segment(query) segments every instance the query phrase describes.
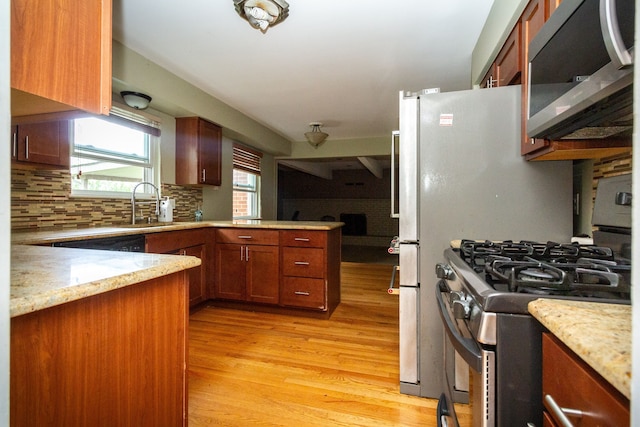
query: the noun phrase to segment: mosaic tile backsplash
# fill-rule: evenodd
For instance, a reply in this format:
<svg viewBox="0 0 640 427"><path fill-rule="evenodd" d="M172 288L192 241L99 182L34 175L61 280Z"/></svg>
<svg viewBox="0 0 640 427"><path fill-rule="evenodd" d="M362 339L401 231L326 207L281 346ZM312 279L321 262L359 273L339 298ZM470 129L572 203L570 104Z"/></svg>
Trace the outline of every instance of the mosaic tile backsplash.
<svg viewBox="0 0 640 427"><path fill-rule="evenodd" d="M32 170L12 169L11 181L11 229L17 231L21 230L75 228L124 224L131 223L131 203L129 199L71 197L71 179L69 171L49 170ZM162 184L161 191L162 198L166 196L176 200L176 208L174 212L174 221L189 221L194 219L194 212L199 204L202 204L202 190L197 187L187 187L170 184ZM151 211L144 214L148 217L154 206L144 206Z"/></svg>

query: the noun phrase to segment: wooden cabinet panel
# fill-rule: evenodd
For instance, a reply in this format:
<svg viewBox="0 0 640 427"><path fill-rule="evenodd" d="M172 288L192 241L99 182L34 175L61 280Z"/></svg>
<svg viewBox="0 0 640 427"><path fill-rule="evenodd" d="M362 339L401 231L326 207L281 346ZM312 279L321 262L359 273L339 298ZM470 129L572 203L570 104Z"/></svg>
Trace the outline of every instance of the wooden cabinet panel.
<svg viewBox="0 0 640 427"><path fill-rule="evenodd" d="M12 126L11 144L11 156L13 160L22 163L49 165L59 167L70 167L70 159L69 121L52 121L44 122L19 124Z"/></svg>
<svg viewBox="0 0 640 427"><path fill-rule="evenodd" d="M246 301L246 263L244 259L244 254L245 248L243 245L229 244L216 244L215 250L216 254L216 287L215 298L242 301Z"/></svg>
<svg viewBox="0 0 640 427"><path fill-rule="evenodd" d="M249 244L266 245L279 245L279 236L278 231L272 230L267 230L244 228L229 228L227 229L218 229L216 235L216 242L221 243Z"/></svg>
<svg viewBox="0 0 640 427"><path fill-rule="evenodd" d="M492 64L482 80L480 84L481 89L482 88L492 88L496 86L497 85L496 72L496 65L495 60L493 64Z"/></svg>
<svg viewBox="0 0 640 427"><path fill-rule="evenodd" d="M94 113L107 115L111 107L112 56L112 0L91 0L79 1L69 0L45 1L11 0L11 87L19 91L69 106L68 110L76 108ZM61 111L60 105L52 106L51 111L41 102L33 102L42 109L27 113L32 114L53 111ZM12 115L24 115L24 106L12 106Z"/></svg>
<svg viewBox="0 0 640 427"><path fill-rule="evenodd" d="M208 278L212 273L212 268L208 252L209 252L207 239L211 235L204 230L199 229L197 230L186 230L147 234L145 237L145 251L149 253L160 253L187 256L194 256L200 259L202 263L200 266L190 269L188 273L189 281L189 305L193 306L209 298L209 287Z"/></svg>
<svg viewBox="0 0 640 427"><path fill-rule="evenodd" d="M282 304L286 306L316 309L326 309L326 297L325 280L321 279L294 277L284 277L283 284L283 291L281 297Z"/></svg>
<svg viewBox="0 0 640 427"><path fill-rule="evenodd" d="M206 250L204 245L198 245L182 249L178 254L185 256L193 256L198 258L203 262L200 266L190 269L188 273L189 275L189 305L193 306L207 299L205 270L207 271L205 264L206 262Z"/></svg>
<svg viewBox="0 0 640 427"><path fill-rule="evenodd" d="M146 252L155 253L167 253L180 250L180 249L192 246L207 244L210 238L204 229L195 229L191 230L184 230L145 234Z"/></svg>
<svg viewBox="0 0 640 427"><path fill-rule="evenodd" d="M582 411L582 416L579 420L579 425L583 427L596 426L607 427L605 426L618 427L628 426L630 422L629 401L573 352L555 337L546 332L543 336L543 396L550 395L560 407L574 409ZM553 420L554 416L547 403L543 398L547 417ZM578 420L574 418L573 422L577 424Z"/></svg>
<svg viewBox="0 0 640 427"><path fill-rule="evenodd" d="M282 250L282 269L283 275L288 276L320 278L324 278L326 273L325 258L325 251L320 248L298 248L284 247Z"/></svg>
<svg viewBox="0 0 640 427"><path fill-rule="evenodd" d="M249 245L229 244L224 243L216 245L216 255L217 275L216 298L240 301L247 301L274 304L279 303L279 248L275 246Z"/></svg>
<svg viewBox="0 0 640 427"><path fill-rule="evenodd" d="M248 245L246 251L247 263L246 286L247 301L272 304L278 304L279 300L279 248L276 246L270 246Z"/></svg>
<svg viewBox="0 0 640 427"><path fill-rule="evenodd" d="M273 306L323 311L328 317L340 302L340 268L341 232L339 228L331 230L271 230L247 228L222 228L216 230L216 299L257 303Z"/></svg>
<svg viewBox="0 0 640 427"><path fill-rule="evenodd" d="M520 79L522 67L520 40L520 23L516 23L515 27L506 41L502 49L498 55L495 62L495 78L499 87L516 84L520 84Z"/></svg>
<svg viewBox="0 0 640 427"><path fill-rule="evenodd" d="M280 242L282 246L299 247L311 247L322 248L326 247L327 241L327 233L322 231L294 230L281 231L280 238Z"/></svg>
<svg viewBox="0 0 640 427"><path fill-rule="evenodd" d="M221 182L221 128L215 124L198 117L188 117L184 118L176 118L176 185L189 185L202 184L220 186Z"/></svg>
<svg viewBox="0 0 640 427"><path fill-rule="evenodd" d="M10 370L10 418L12 426L98 426L113 425L134 426L187 425L187 361L188 317L186 287L186 272L182 271L159 278L17 317L11 318Z"/></svg>
<svg viewBox="0 0 640 427"><path fill-rule="evenodd" d="M545 2L549 0L531 0L522 15L520 23L521 33L522 61L522 71L521 75L522 87L522 107L521 111L522 121L522 125L521 154L524 155L543 148L547 145L547 141L540 139L531 139L527 137L526 130L528 105L527 107L528 97L528 47L530 42L540 30L547 18L545 11Z"/></svg>

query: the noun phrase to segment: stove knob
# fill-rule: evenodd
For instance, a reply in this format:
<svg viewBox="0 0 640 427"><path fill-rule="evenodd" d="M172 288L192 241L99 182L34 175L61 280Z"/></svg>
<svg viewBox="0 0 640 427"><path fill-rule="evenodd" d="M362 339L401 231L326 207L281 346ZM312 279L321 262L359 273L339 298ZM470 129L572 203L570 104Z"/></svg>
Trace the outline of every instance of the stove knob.
<svg viewBox="0 0 640 427"><path fill-rule="evenodd" d="M454 273L452 269L448 264L442 263L437 263L435 269L436 274L437 278L441 279L450 280L454 278Z"/></svg>
<svg viewBox="0 0 640 427"><path fill-rule="evenodd" d="M470 319L471 308L470 299L454 299L452 303L453 314L456 319Z"/></svg>

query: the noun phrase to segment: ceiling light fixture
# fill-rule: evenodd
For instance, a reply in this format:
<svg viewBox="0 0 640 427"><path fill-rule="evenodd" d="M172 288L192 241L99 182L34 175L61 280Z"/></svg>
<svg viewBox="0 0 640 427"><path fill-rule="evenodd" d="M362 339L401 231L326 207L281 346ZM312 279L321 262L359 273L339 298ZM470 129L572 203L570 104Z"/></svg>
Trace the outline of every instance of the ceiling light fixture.
<svg viewBox="0 0 640 427"><path fill-rule="evenodd" d="M125 103L129 106L138 110L143 110L147 108L149 104L152 99L151 97L145 94L136 92L128 91L123 91L120 93Z"/></svg>
<svg viewBox="0 0 640 427"><path fill-rule="evenodd" d="M258 29L265 34L268 28L275 25L283 20L288 16L289 6L287 2L283 0L234 0L235 8L238 14L249 22L252 27Z"/></svg>
<svg viewBox="0 0 640 427"><path fill-rule="evenodd" d="M329 135L326 133L321 131L320 127L324 125L319 122L313 122L308 125L313 129L311 131L304 134L308 141L314 148L318 148L326 139Z"/></svg>

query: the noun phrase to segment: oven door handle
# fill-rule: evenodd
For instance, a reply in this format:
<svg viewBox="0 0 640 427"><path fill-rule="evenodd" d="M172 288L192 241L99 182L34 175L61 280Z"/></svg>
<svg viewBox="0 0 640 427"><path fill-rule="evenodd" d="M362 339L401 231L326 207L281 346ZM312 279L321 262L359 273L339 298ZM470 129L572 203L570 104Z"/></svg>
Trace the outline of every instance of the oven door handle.
<svg viewBox="0 0 640 427"><path fill-rule="evenodd" d="M482 372L482 356L481 351L477 344L473 339L462 336L448 314L445 302L443 298L443 292L448 292L449 288L444 280L440 280L436 289L436 299L438 303L439 310L438 310L443 322L445 331L457 353L466 361L469 366L477 372Z"/></svg>

